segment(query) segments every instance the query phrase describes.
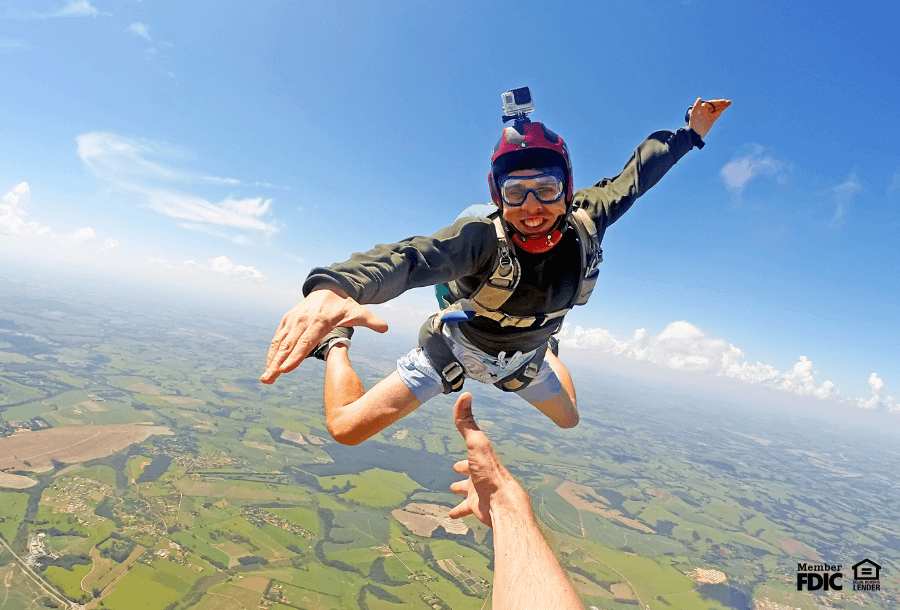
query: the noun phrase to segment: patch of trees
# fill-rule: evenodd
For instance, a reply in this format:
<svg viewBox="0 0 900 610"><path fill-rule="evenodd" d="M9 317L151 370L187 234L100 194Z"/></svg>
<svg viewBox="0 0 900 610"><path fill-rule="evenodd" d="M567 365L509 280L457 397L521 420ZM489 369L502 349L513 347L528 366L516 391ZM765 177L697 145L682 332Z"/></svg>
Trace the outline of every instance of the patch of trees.
<svg viewBox="0 0 900 610"><path fill-rule="evenodd" d="M92 560L87 554L77 554L75 555L66 555L54 559L48 556L41 556L36 561L40 569L43 571L52 566L62 568L68 571L72 571L75 565L88 565L92 564Z"/></svg>
<svg viewBox="0 0 900 610"><path fill-rule="evenodd" d="M205 560L212 565L217 568L221 570L226 570L227 566L216 560L206 555L201 555L201 558Z"/></svg>
<svg viewBox="0 0 900 610"><path fill-rule="evenodd" d="M600 580L593 574L578 566L572 565L567 565L566 569L571 572L576 573L582 576L597 585L607 590L611 590L611 586L616 582L610 581L604 581Z"/></svg>
<svg viewBox="0 0 900 610"><path fill-rule="evenodd" d="M238 558L238 562L242 565L246 566L257 565L265 565L269 561L261 557L250 555L252 556L243 556Z"/></svg>
<svg viewBox="0 0 900 610"><path fill-rule="evenodd" d="M108 544L101 544L100 553L102 557L108 558L120 563L124 562L130 555L136 546L136 542L126 537L121 536L117 533L113 532L108 540Z"/></svg>
<svg viewBox="0 0 900 610"><path fill-rule="evenodd" d="M385 557L378 557L373 563L369 573L368 578L380 584L391 587L397 587L406 585L409 581L400 581L392 579L385 571L384 566L386 559Z"/></svg>
<svg viewBox="0 0 900 610"><path fill-rule="evenodd" d="M674 522L666 520L658 520L655 526L656 531L661 535L668 537L671 537L674 529L678 524Z"/></svg>
<svg viewBox="0 0 900 610"><path fill-rule="evenodd" d="M441 526L432 532L430 538L434 540L447 539L466 547L478 553L489 560L488 569L493 570L493 561L494 557L492 552L485 553L486 549L493 549L493 530L489 529L483 541L479 544L475 538L475 530L470 528L466 534L462 536L447 532L445 528Z"/></svg>
<svg viewBox="0 0 900 610"><path fill-rule="evenodd" d="M87 538L88 534L84 532L76 530L71 529L66 531L61 530L56 527L52 527L47 530L43 530L49 535L54 537L59 536L71 536L76 537Z"/></svg>
<svg viewBox="0 0 900 610"><path fill-rule="evenodd" d="M116 517L112 511L114 504L111 497L105 497L97 506L94 510L94 513L99 516L109 519L115 524L117 528L122 526L121 520Z"/></svg>
<svg viewBox="0 0 900 610"><path fill-rule="evenodd" d="M285 468L284 472L290 476L297 484L311 488L318 492L323 492L325 491L321 486L316 476L295 468ZM270 434L272 433L270 429Z"/></svg>
<svg viewBox="0 0 900 610"><path fill-rule="evenodd" d="M371 584L365 584L361 589L357 599L358 607L362 610L369 610L369 608L365 601L365 597L368 592L379 600L388 602L394 604L403 604L405 601L387 591L381 588Z"/></svg>
<svg viewBox="0 0 900 610"><path fill-rule="evenodd" d="M340 544L340 542L332 538L331 533L333 526L334 514L332 510L320 508L318 512L320 519L322 520L324 532L323 538L315 545L314 550L316 558L324 565L348 572L353 572L361 576L364 576L360 570L350 565L340 561L331 560L326 557L324 550L324 543L328 542L332 544Z"/></svg>
<svg viewBox="0 0 900 610"><path fill-rule="evenodd" d="M154 457L150 464L145 468L137 480L138 483L145 482L154 482L157 480L164 474L171 464L173 460L170 456L164 454Z"/></svg>

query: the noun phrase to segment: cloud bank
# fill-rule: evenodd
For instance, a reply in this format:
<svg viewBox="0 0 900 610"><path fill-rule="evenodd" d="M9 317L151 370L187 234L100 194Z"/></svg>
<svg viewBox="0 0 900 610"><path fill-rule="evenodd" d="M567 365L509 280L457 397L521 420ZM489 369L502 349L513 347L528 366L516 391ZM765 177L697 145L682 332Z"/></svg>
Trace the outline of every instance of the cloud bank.
<svg viewBox="0 0 900 610"><path fill-rule="evenodd" d="M58 234L48 226L44 226L34 221L25 221L28 214L25 209L30 199L30 188L27 182L21 182L2 197L4 202L0 207L0 233L10 241L14 241L21 245L32 247L48 247L56 249L64 249L78 247L89 248L97 234L91 227L84 227L67 234ZM118 248L118 242L113 239L108 239L94 251L100 254L114 254Z"/></svg>
<svg viewBox="0 0 900 610"><path fill-rule="evenodd" d="M586 329L580 326L564 325L559 335L560 343L566 347L609 354L637 361L648 362L671 369L729 378L753 384L759 384L778 390L821 399L840 398L833 382L829 380L816 384L813 363L805 356L801 356L790 371L780 371L768 364L747 362L744 353L726 340L711 337L689 322L679 321L670 323L658 336L649 335L645 329L637 329L630 340L622 340L615 337L607 330L600 328ZM845 402L867 409L881 409L900 413L900 406L894 398L882 396L883 383L874 372L869 381L873 394L869 399L851 399Z"/></svg>
<svg viewBox="0 0 900 610"><path fill-rule="evenodd" d="M740 194L748 183L758 177L771 177L782 183L785 179L786 165L782 162L769 155L765 154L765 150L760 145L750 145L750 152L731 161L721 168L720 175L725 185L732 193Z"/></svg>
<svg viewBox="0 0 900 610"><path fill-rule="evenodd" d="M247 243L246 232L257 232L268 236L279 230L274 223L266 221L273 200L260 197L241 198L227 197L217 202L185 190L190 185L211 184L230 187L241 186L240 180L197 175L172 164L183 157L184 153L162 143L129 138L106 132L90 132L77 136L77 154L94 175L107 183L112 189L131 194L144 206L162 215L178 220L183 228L224 236L238 243Z"/></svg>
<svg viewBox="0 0 900 610"><path fill-rule="evenodd" d="M128 29L145 40L151 43L151 38L147 27L144 23L136 22L130 25Z"/></svg>
<svg viewBox="0 0 900 610"><path fill-rule="evenodd" d="M73 17L81 17L88 16L95 17L99 15L99 11L87 0L67 0L66 4L53 10L43 12L37 11L26 12L18 10L14 8L7 8L6 15L9 17L22 20L38 20Z"/></svg>
<svg viewBox="0 0 900 610"><path fill-rule="evenodd" d="M828 229L838 229L843 223L848 207L852 202L858 192L862 190L862 185L857 176L858 172L855 168L845 181L838 185L830 189L834 198L835 206L835 211L828 225Z"/></svg>
<svg viewBox="0 0 900 610"><path fill-rule="evenodd" d="M251 266L237 265L227 257L223 255L209 260L204 264L199 264L191 259L177 263L173 263L164 258L159 257L149 259L148 262L156 267L184 274L194 274L201 273L227 277L233 280L248 281L259 283L266 279L262 273Z"/></svg>

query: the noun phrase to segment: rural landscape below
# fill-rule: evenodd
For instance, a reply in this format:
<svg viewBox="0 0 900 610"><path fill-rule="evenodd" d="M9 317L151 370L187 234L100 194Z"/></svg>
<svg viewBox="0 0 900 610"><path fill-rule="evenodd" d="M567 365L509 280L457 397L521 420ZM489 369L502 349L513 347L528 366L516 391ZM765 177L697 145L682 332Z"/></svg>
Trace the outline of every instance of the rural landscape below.
<svg viewBox="0 0 900 610"><path fill-rule="evenodd" d="M313 610L418 608L440 610L490 608L493 568L492 531L472 517L451 521L447 513L460 500L449 491L453 465L465 452L452 420L453 396L441 396L357 448L338 445L325 430L322 403L323 363L311 360L270 387L258 381L272 329L231 317L199 316L190 308L80 294L62 296L22 282L0 280L0 610L75 608L114 610ZM587 608L615 610L851 610L900 608L900 462L895 433L845 421L833 424L807 409L788 410L574 369L582 422L573 430L559 430L522 399L470 382L475 415L504 462L529 493L544 533ZM390 371L407 345L361 330L350 352L367 388ZM798 591L798 564L840 564L842 590ZM880 565L880 589L854 591L854 565L867 559Z"/></svg>

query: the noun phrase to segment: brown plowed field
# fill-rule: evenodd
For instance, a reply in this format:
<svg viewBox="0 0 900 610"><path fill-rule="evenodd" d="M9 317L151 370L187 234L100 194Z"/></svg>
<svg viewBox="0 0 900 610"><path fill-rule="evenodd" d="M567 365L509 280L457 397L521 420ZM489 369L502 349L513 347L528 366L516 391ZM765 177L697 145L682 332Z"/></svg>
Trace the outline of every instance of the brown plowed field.
<svg viewBox="0 0 900 610"><path fill-rule="evenodd" d="M9 437L0 439L0 470L17 470L41 472L52 470L52 460L69 464L107 456L132 444L142 442L152 435L159 434L173 434L167 427L132 424L112 424L110 425L94 425L54 428L31 432L19 432Z"/></svg>

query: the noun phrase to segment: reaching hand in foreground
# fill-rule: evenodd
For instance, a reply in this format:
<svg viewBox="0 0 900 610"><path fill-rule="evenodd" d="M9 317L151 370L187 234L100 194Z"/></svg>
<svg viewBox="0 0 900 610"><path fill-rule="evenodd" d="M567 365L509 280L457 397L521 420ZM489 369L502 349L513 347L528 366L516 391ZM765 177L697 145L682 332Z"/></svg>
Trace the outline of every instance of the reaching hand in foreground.
<svg viewBox="0 0 900 610"><path fill-rule="evenodd" d="M307 297L285 315L271 343L267 359L266 370L260 378L261 383L272 384L277 377L296 368L302 361L331 330L337 326L364 326L381 333L386 332L388 327L386 322L358 303L340 290L331 288L312 291Z"/></svg>
<svg viewBox="0 0 900 610"><path fill-rule="evenodd" d="M453 465L456 472L469 476L467 480L455 482L451 486L452 492L468 496L463 502L450 511L450 517L457 518L472 514L494 530L495 576L492 597L493 610L571 610L584 608L566 575L541 533L531 508L531 501L525 492L501 463L488 439L475 423L471 408L471 394L463 393L454 406L455 422L466 443L467 459Z"/></svg>
<svg viewBox="0 0 900 610"><path fill-rule="evenodd" d="M526 493L501 463L486 435L480 430L475 422L471 407L472 398L470 393L463 393L457 401L454 410L455 424L465 440L468 455L468 459L456 463L453 468L457 473L470 476L467 480L455 482L451 486L451 491L458 494L467 494L467 498L449 513L450 518L458 518L472 514L486 525L492 527L491 510L507 507L524 507L530 509L530 501Z"/></svg>

